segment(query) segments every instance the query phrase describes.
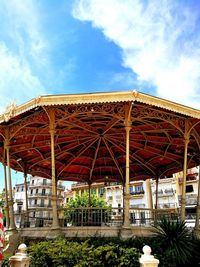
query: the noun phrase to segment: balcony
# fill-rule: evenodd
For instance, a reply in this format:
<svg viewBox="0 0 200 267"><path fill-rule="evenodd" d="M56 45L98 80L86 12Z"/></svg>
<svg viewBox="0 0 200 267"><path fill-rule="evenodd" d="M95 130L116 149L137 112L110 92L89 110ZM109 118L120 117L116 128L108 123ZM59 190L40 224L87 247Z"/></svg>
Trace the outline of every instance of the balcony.
<svg viewBox="0 0 200 267"><path fill-rule="evenodd" d="M174 195L176 191L173 189L166 189L164 190L165 194L165 195L169 196L173 196Z"/></svg>
<svg viewBox="0 0 200 267"><path fill-rule="evenodd" d="M31 194L27 197L30 198L34 198L43 197L47 197L52 196L52 193L33 193L35 194Z"/></svg>
<svg viewBox="0 0 200 267"><path fill-rule="evenodd" d="M74 184L73 185L72 183L71 188L76 188L84 186L84 187L89 185L87 184L89 183L83 182L79 182Z"/></svg>
<svg viewBox="0 0 200 267"><path fill-rule="evenodd" d="M45 182L47 183L41 182L36 182L38 183L31 184L30 183L29 188L40 187L48 187L52 186L52 182Z"/></svg>
<svg viewBox="0 0 200 267"><path fill-rule="evenodd" d="M134 196L140 195L144 195L145 191L144 193L144 190L139 190L141 191L134 191L129 193Z"/></svg>
<svg viewBox="0 0 200 267"><path fill-rule="evenodd" d="M196 174L188 174L186 177L186 182L195 181L199 180L198 179L198 175ZM183 183L183 177L182 177L178 179L179 184Z"/></svg>
<svg viewBox="0 0 200 267"><path fill-rule="evenodd" d="M51 208L53 207L49 204L33 204L29 205L29 208Z"/></svg>

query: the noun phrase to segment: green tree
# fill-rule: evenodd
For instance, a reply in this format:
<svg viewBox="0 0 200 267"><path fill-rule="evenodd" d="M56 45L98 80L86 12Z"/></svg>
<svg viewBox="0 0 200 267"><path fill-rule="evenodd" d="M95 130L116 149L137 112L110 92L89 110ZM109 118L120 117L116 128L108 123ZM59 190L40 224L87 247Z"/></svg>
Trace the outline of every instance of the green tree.
<svg viewBox="0 0 200 267"><path fill-rule="evenodd" d="M89 207L89 206L94 208L96 207L101 208L105 208L107 207L106 203L104 199L93 194L90 197L90 206L89 204L89 194L87 193L85 193L81 195L77 195L74 199L70 199L70 201L66 204L66 208L76 208Z"/></svg>
<svg viewBox="0 0 200 267"><path fill-rule="evenodd" d="M65 222L72 225L78 226L83 225L81 226L86 226L93 225L98 226L109 221L111 217L111 210L110 206L107 206L105 200L93 194L90 197L90 202L89 199L89 193L85 193L81 195L77 195L76 198L70 200L65 207Z"/></svg>
<svg viewBox="0 0 200 267"><path fill-rule="evenodd" d="M6 202L5 204L5 194L4 193L0 193L0 207L3 211L5 207Z"/></svg>

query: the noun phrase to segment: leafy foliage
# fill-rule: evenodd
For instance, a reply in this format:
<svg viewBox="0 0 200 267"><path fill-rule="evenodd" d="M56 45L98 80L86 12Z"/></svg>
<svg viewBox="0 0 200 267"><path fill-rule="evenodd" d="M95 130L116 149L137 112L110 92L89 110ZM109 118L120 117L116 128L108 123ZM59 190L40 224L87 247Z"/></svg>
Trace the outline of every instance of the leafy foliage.
<svg viewBox="0 0 200 267"><path fill-rule="evenodd" d="M9 254L5 254L7 255L3 255L3 261L2 259L1 267L9 267L10 265L9 258L13 255Z"/></svg>
<svg viewBox="0 0 200 267"><path fill-rule="evenodd" d="M192 238L192 234L190 230L186 225L184 221L178 220L170 220L164 217L159 220L155 226L155 232L156 236L153 241L156 242L156 249L158 254L163 255L161 261L164 261L162 266L166 266L164 264L168 263L170 267L175 266L187 266L188 262L192 259L194 251L195 246L194 245L195 242Z"/></svg>
<svg viewBox="0 0 200 267"><path fill-rule="evenodd" d="M87 193L85 193L81 195L77 195L74 199L69 199L71 200L67 203L66 208L74 208L89 207L89 194ZM106 203L104 199L97 196L93 194L91 194L90 199L90 207L101 207L103 208L107 207Z"/></svg>
<svg viewBox="0 0 200 267"><path fill-rule="evenodd" d="M111 211L110 207L107 206L105 200L93 194L91 195L90 204L90 208L89 205L89 197L88 193L85 193L81 195L77 195L75 199L71 199L68 204L67 202L65 213L65 221L66 221L72 225L78 226L83 225L101 225L102 222L108 221L110 217ZM91 209L86 209L89 208Z"/></svg>
<svg viewBox="0 0 200 267"><path fill-rule="evenodd" d="M90 240L79 242L68 241L65 239L57 239L53 241L46 241L36 244L29 246L29 255L31 255L32 259L30 267L37 267L41 266L48 267L48 266L55 267L86 267L88 266L93 267L108 266L135 267L139 266L138 260L140 256L139 251L135 248L125 248L122 243L120 244L110 242L104 245L94 246Z"/></svg>

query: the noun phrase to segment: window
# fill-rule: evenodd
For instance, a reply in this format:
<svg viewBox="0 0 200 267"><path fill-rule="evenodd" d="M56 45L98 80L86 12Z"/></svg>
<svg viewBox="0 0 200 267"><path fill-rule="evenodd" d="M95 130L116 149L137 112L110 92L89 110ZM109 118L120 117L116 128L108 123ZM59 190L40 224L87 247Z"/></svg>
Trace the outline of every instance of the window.
<svg viewBox="0 0 200 267"><path fill-rule="evenodd" d="M120 215L121 211L121 204L118 204L118 212Z"/></svg>
<svg viewBox="0 0 200 267"><path fill-rule="evenodd" d="M22 193L24 191L24 187L22 185L21 189Z"/></svg>
<svg viewBox="0 0 200 267"><path fill-rule="evenodd" d="M37 205L37 199L35 199L34 204Z"/></svg>
<svg viewBox="0 0 200 267"><path fill-rule="evenodd" d="M141 224L145 224L146 220L145 219L145 212L141 212L140 215Z"/></svg>
<svg viewBox="0 0 200 267"><path fill-rule="evenodd" d="M130 194L132 195L136 195L143 194L144 193L143 184L137 184L139 185L134 185L129 187L130 189Z"/></svg>
<svg viewBox="0 0 200 267"><path fill-rule="evenodd" d="M31 189L30 192L31 196L33 193L33 189Z"/></svg>
<svg viewBox="0 0 200 267"><path fill-rule="evenodd" d="M47 179L43 179L43 185L47 185Z"/></svg>
<svg viewBox="0 0 200 267"><path fill-rule="evenodd" d="M140 193L144 191L143 189L143 185L141 184L139 185L135 185L135 192Z"/></svg>
<svg viewBox="0 0 200 267"><path fill-rule="evenodd" d="M133 192L133 186L131 186L129 187L130 193L131 195Z"/></svg>
<svg viewBox="0 0 200 267"><path fill-rule="evenodd" d="M34 185L34 180L32 180L32 185Z"/></svg>
<svg viewBox="0 0 200 267"><path fill-rule="evenodd" d="M41 199L41 205L39 206L44 207L44 199Z"/></svg>
<svg viewBox="0 0 200 267"><path fill-rule="evenodd" d="M194 192L193 191L193 185L187 185L186 188L186 193Z"/></svg>
<svg viewBox="0 0 200 267"><path fill-rule="evenodd" d="M135 212L131 212L133 213L130 213L131 217L131 222L132 224L136 224L136 216Z"/></svg>
<svg viewBox="0 0 200 267"><path fill-rule="evenodd" d="M44 197L45 193L45 189L42 189L42 194Z"/></svg>
<svg viewBox="0 0 200 267"><path fill-rule="evenodd" d="M36 194L38 194L38 189L36 189Z"/></svg>
<svg viewBox="0 0 200 267"><path fill-rule="evenodd" d="M99 195L102 196L103 196L104 192L105 192L105 188L104 187L100 187L102 188L99 188Z"/></svg>
<svg viewBox="0 0 200 267"><path fill-rule="evenodd" d="M18 206L18 212L21 213L22 209L22 207L20 206Z"/></svg>

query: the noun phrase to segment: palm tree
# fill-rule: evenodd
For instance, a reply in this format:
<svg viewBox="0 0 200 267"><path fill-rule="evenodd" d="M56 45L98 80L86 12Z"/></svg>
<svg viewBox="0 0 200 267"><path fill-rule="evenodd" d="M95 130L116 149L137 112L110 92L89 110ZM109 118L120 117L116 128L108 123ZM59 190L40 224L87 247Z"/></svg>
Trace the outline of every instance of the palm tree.
<svg viewBox="0 0 200 267"><path fill-rule="evenodd" d="M169 262L169 266L184 266L191 260L194 253L195 243L192 234L191 230L187 227L185 222L178 219L174 220L171 220L164 216L161 220L157 221L154 226L156 238L156 241L160 251L160 253L164 254L164 260Z"/></svg>

